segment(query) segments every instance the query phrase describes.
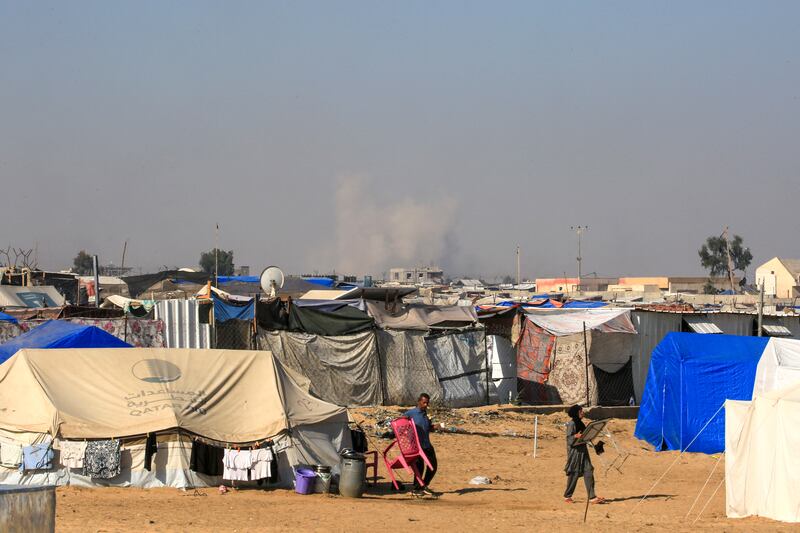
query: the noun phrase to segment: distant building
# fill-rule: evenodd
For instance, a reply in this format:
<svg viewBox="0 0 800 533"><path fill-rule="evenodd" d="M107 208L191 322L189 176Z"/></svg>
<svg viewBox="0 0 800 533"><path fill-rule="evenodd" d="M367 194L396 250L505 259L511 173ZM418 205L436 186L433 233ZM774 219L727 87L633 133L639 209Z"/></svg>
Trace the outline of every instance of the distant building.
<svg viewBox="0 0 800 533"><path fill-rule="evenodd" d="M669 277L669 285L668 292L673 294L677 293L698 294L703 294L707 285L710 284L716 291L727 291L731 290L731 285L730 278L726 276L724 277ZM738 290L739 286L740 278L734 276L733 280L734 290Z"/></svg>
<svg viewBox="0 0 800 533"><path fill-rule="evenodd" d="M792 298L800 296L800 259L790 259L775 257L757 268L755 273L756 285L759 286L764 285L764 295L771 296L782 298Z"/></svg>
<svg viewBox="0 0 800 533"><path fill-rule="evenodd" d="M627 288L627 290L642 291L658 290L669 291L670 278L665 276L659 276L657 277L623 277L619 278L618 285Z"/></svg>
<svg viewBox="0 0 800 533"><path fill-rule="evenodd" d="M540 293L567 293L576 292L580 284L580 280L577 277L573 278L536 278L536 291Z"/></svg>
<svg viewBox="0 0 800 533"><path fill-rule="evenodd" d="M388 281L404 284L418 285L429 284L442 284L444 279L444 273L442 269L436 266L428 267L404 268L390 268Z"/></svg>
<svg viewBox="0 0 800 533"><path fill-rule="evenodd" d="M461 279L454 281L451 285L453 288L470 291L480 291L484 290L485 286L480 280L474 279Z"/></svg>
<svg viewBox="0 0 800 533"><path fill-rule="evenodd" d="M580 279L580 290L590 292L604 292L609 290L609 286L619 283L619 278L597 277L584 277Z"/></svg>

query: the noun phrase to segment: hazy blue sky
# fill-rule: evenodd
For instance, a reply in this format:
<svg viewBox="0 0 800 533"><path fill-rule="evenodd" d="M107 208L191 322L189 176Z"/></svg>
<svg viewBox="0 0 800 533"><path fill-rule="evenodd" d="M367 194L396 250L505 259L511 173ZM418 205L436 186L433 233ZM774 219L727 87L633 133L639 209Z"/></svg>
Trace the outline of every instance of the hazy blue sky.
<svg viewBox="0 0 800 533"><path fill-rule="evenodd" d="M124 239L129 239L127 262L148 271L163 265L196 265L200 252L214 245L214 225L220 223L220 247L234 250L237 264L281 266L290 273L330 270L379 273L392 265L439 262L455 274L489 275L513 273L515 244L522 245L523 276L575 274L575 237L569 225L589 224L584 247L584 271L603 275L700 274L696 251L703 240L728 224L753 249L756 264L775 255L800 257L797 207L800 200L800 2L636 2L329 2L0 2L0 190L3 198L0 246L38 246L41 266L62 269L82 247L118 264Z"/></svg>

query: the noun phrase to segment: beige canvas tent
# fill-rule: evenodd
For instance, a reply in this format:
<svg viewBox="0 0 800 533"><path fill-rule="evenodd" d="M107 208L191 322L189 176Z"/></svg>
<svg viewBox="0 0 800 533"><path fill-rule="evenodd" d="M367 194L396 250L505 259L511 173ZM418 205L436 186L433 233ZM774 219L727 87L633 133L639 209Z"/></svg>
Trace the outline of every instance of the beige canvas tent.
<svg viewBox="0 0 800 533"><path fill-rule="evenodd" d="M268 351L239 351L149 348L145 349L95 349L21 350L0 367L0 446L42 442L55 437L63 439L121 439L128 448L128 472L121 475L120 484L144 486L194 486L217 483L188 470L191 439L197 436L214 442L247 444L272 438L277 444L282 482L291 482L291 466L301 463L337 465L339 449L349 445L346 410L311 396L307 379L283 365ZM0 483L93 483L74 472L61 470L23 475L0 466ZM144 451L137 439L154 432L161 434L154 472L134 470Z"/></svg>
<svg viewBox="0 0 800 533"><path fill-rule="evenodd" d="M727 516L733 518L752 516L760 516L788 522L800 522L800 472L797 468L796 452L800 443L800 434L796 431L800 424L800 385L795 384L791 387L755 394L752 401L741 401L727 400L725 404L725 460L726 506Z"/></svg>

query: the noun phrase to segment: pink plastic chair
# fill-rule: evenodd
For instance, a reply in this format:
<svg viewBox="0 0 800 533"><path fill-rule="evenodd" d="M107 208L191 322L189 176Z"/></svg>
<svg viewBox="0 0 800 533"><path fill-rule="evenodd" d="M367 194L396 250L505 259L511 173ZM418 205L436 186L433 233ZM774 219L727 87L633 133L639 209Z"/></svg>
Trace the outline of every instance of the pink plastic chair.
<svg viewBox="0 0 800 533"><path fill-rule="evenodd" d="M416 463L420 457L429 469L433 467L420 446L416 426L409 417L400 417L391 422L391 426L396 438L383 452L383 459L395 490L401 490L394 475L393 470L402 468L413 475L420 487L425 485ZM387 454L396 443L400 454L390 461Z"/></svg>

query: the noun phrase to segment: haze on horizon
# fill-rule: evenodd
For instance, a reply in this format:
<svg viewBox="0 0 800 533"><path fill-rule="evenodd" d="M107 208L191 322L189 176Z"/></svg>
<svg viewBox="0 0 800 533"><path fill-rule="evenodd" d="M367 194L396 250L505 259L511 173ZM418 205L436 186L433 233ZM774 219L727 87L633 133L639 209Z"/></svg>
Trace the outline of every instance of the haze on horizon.
<svg viewBox="0 0 800 533"><path fill-rule="evenodd" d="M130 2L0 3L0 184L4 199L0 246L38 247L40 267L66 269L80 248L118 264L127 238L127 263L151 272L163 266L196 266L201 251L213 248L215 223L220 225L220 248L235 250L235 262L257 270L273 263L292 273L336 271L378 275L392 266L438 263L455 277L514 274L516 244L521 245L523 277L575 275L576 239L569 226L590 225L583 247L583 272L605 275L701 275L697 252L704 239L729 225L753 251L753 267L773 256L800 257L796 208L800 194L800 43L796 28L800 7L797 2L466 2Z"/></svg>

